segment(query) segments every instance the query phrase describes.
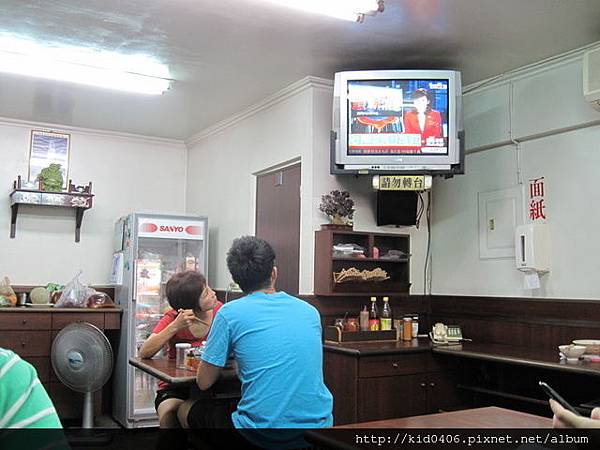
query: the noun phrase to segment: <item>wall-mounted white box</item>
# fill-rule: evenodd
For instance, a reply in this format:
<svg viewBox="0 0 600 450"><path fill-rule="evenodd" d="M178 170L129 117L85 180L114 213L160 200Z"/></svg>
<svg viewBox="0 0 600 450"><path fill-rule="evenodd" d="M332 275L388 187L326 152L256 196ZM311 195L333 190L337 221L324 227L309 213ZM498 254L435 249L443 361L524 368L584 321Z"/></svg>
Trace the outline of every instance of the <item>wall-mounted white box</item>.
<svg viewBox="0 0 600 450"><path fill-rule="evenodd" d="M479 259L513 258L515 254L514 239L514 234L517 224L522 222L522 191L520 185L496 191L478 193L479 213Z"/></svg>
<svg viewBox="0 0 600 450"><path fill-rule="evenodd" d="M527 224L518 226L516 230L515 237L516 259L515 257L516 267L520 270L526 272L532 272L545 273L549 271L550 251L550 236L547 224L538 223L540 224Z"/></svg>

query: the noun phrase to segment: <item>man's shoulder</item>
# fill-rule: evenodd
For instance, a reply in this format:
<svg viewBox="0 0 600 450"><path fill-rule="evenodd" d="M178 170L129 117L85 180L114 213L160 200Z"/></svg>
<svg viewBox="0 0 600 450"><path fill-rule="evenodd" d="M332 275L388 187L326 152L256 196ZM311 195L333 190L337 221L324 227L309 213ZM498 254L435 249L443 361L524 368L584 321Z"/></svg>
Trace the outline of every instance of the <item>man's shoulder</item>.
<svg viewBox="0 0 600 450"><path fill-rule="evenodd" d="M303 299L289 294L283 291L280 291L276 294L281 294L282 298L293 303L296 307L308 310L313 311L318 314L317 309L307 301Z"/></svg>
<svg viewBox="0 0 600 450"><path fill-rule="evenodd" d="M15 353L10 350L0 348L0 367L4 365L7 362L13 359L14 358L20 358Z"/></svg>

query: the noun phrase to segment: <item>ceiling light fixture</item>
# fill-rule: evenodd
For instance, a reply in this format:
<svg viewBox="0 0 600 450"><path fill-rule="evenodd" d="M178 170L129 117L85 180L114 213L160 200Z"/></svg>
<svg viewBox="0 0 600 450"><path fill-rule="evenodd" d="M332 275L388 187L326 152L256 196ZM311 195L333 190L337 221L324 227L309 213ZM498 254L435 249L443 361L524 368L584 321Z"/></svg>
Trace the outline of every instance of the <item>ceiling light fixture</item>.
<svg viewBox="0 0 600 450"><path fill-rule="evenodd" d="M145 55L125 55L114 52L101 51L79 47L61 47L40 44L33 41L12 36L0 36L0 71L22 75L76 83L111 89L144 94L159 95L170 88L169 72L166 66Z"/></svg>
<svg viewBox="0 0 600 450"><path fill-rule="evenodd" d="M358 22L362 23L366 15L374 15L378 12L383 12L384 8L384 0L264 0L269 2L308 12L322 14L341 19Z"/></svg>

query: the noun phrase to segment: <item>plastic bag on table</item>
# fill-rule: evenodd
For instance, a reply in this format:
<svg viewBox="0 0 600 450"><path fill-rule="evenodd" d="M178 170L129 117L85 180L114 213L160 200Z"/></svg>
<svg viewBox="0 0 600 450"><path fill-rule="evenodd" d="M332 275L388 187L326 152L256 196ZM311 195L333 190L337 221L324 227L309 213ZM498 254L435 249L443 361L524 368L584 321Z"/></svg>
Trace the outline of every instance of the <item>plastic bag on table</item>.
<svg viewBox="0 0 600 450"><path fill-rule="evenodd" d="M55 307L72 308L81 308L86 307L86 301L90 294L90 288L83 284L79 279L82 273L80 271L64 288L58 301L56 302Z"/></svg>
<svg viewBox="0 0 600 450"><path fill-rule="evenodd" d="M0 295L10 302L14 307L17 302L17 298L15 293L10 284L10 281L8 277L4 277L4 279L0 281Z"/></svg>

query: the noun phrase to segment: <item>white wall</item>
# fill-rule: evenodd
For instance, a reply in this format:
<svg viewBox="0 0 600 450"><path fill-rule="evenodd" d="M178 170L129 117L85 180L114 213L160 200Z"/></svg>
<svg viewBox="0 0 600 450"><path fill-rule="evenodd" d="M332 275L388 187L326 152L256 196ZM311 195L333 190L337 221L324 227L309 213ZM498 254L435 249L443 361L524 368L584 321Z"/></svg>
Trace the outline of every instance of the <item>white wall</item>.
<svg viewBox="0 0 600 450"><path fill-rule="evenodd" d="M596 238L600 223L600 212L596 206L600 197L600 178L597 174L600 166L600 115L587 104L582 93L582 53L576 53L536 67L525 68L493 84L477 89L465 95L465 126L468 148L476 152L468 153L466 159L466 174L449 180L436 180L434 187L433 214L432 293L437 294L507 296L527 296L557 298L600 298L600 287L594 282L600 270L600 239ZM542 277L542 287L536 291L523 288L523 277L515 268L513 259L479 259L478 193L512 187L544 175L546 184L546 213L551 235L551 254L550 273ZM521 158L518 165L516 145L510 143L511 139L520 141ZM523 174L518 176L518 166Z"/></svg>
<svg viewBox="0 0 600 450"><path fill-rule="evenodd" d="M119 217L131 211L147 211L171 213L184 213L185 162L186 150L183 142L65 127L53 125L51 129L71 133L71 147L69 176L75 184L93 183L94 206L84 214L80 243L74 243L75 218L72 209L23 206L19 209L15 239L9 239L10 219L10 206L9 195L17 175L27 176L30 135L31 129L48 129L46 125L0 119L0 153L3 162L0 166L0 177L3 181L0 190L0 274L9 276L14 284L43 285L49 282L66 283L79 269L83 270L83 281L93 284L107 284L111 262L114 222Z"/></svg>
<svg viewBox="0 0 600 450"><path fill-rule="evenodd" d="M209 281L215 288L226 289L231 279L226 266L225 258L233 239L242 235L254 234L255 216L256 173L286 162L299 159L302 165L301 181L303 199L310 190L311 142L310 137L312 100L309 80L295 84L258 105L192 138L189 144L186 207L187 213L206 215L209 221ZM311 250L305 242L306 235L302 232L300 244L301 260L311 256ZM305 229L312 219L306 215L311 213L302 205L301 230ZM300 275L300 289L304 292L307 288L304 279L306 275L301 266Z"/></svg>
<svg viewBox="0 0 600 450"><path fill-rule="evenodd" d="M330 81L309 77L294 84L246 111L194 137L189 144L187 202L187 212L208 215L210 232L209 280L215 288L225 289L231 280L226 267L225 256L234 238L244 234L254 234L255 208L255 173L293 159L300 159L302 167L300 251L300 294L313 294L314 248L314 233L327 219L318 209L321 195L340 188L348 190L356 204L354 230L411 233L413 254L411 273L414 294L422 292L422 275L426 236L424 232L408 228L377 227L375 216L375 194L371 189L371 177L335 177L329 174L329 134L331 127L332 103L332 85Z"/></svg>

